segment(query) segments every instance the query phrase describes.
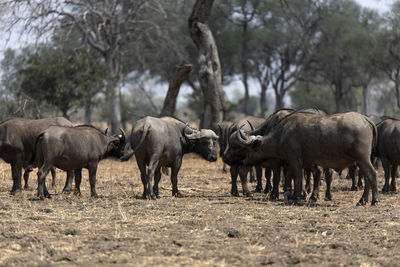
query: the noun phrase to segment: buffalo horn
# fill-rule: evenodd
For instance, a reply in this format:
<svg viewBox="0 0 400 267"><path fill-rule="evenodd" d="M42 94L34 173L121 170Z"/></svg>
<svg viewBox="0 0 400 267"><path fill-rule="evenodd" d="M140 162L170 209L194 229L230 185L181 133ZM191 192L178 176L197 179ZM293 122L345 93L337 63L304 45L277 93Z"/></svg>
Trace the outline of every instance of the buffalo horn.
<svg viewBox="0 0 400 267"><path fill-rule="evenodd" d="M183 132L186 138L191 139L193 139L197 138L197 133L196 133L191 129L190 128L186 122L184 129L183 128ZM186 133L187 128L189 131L190 129L190 133Z"/></svg>
<svg viewBox="0 0 400 267"><path fill-rule="evenodd" d="M126 136L124 131L121 127L120 130L122 135L121 140L124 141L126 140Z"/></svg>
<svg viewBox="0 0 400 267"><path fill-rule="evenodd" d="M248 123L250 127L252 132L256 131L255 130L255 128L249 120L247 120Z"/></svg>
<svg viewBox="0 0 400 267"><path fill-rule="evenodd" d="M108 135L108 129L107 127L104 133L106 135Z"/></svg>
<svg viewBox="0 0 400 267"><path fill-rule="evenodd" d="M246 145L250 145L251 144L251 140L248 140L245 136L243 132L242 133L241 128L245 125L243 125L239 128L238 126L237 131L237 137L240 142Z"/></svg>

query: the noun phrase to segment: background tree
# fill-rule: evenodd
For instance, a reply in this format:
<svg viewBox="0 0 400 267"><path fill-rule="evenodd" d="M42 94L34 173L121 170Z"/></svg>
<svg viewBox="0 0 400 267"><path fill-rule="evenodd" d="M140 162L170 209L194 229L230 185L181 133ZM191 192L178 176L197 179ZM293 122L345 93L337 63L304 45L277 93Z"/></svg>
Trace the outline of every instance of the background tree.
<svg viewBox="0 0 400 267"><path fill-rule="evenodd" d="M225 108L224 103L224 96L221 84L221 67L218 54L218 50L213 36L207 24L208 17L210 16L213 0L197 0L193 8L192 13L189 18L189 27L192 40L196 45L199 53L198 62L200 68L199 73L199 83L204 96L204 105L203 114L200 127L203 128L217 129L217 124L224 119Z"/></svg>
<svg viewBox="0 0 400 267"><path fill-rule="evenodd" d="M397 103L397 107L400 108L400 1L397 1L392 4L391 11L385 14L385 27L380 29L379 33L377 33L375 46L373 58L373 62L376 67L382 71L386 76L394 85L395 98Z"/></svg>
<svg viewBox="0 0 400 267"><path fill-rule="evenodd" d="M114 133L121 126L120 95L120 87L119 85L122 72L122 63L121 59L127 42L133 40L140 40L143 34L150 29L158 28L147 18L156 10L163 13L157 0L141 0L134 1L126 0L122 1L116 0L95 1L73 0L67 0L58 1L48 0L37 2L35 1L23 0L21 1L8 1L12 9L12 14L14 18L11 23L23 22L25 28L36 30L39 35L50 32L52 32L60 26L64 27L68 27L72 30L77 28L82 35L85 43L99 52L102 57L107 68L107 75L106 94L110 107L110 119L111 129Z"/></svg>

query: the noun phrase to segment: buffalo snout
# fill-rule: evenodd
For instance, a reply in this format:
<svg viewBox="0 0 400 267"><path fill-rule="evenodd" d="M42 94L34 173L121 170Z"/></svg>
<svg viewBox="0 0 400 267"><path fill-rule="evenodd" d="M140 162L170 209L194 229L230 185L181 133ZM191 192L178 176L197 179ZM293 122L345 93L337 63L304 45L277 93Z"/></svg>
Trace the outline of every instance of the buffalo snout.
<svg viewBox="0 0 400 267"><path fill-rule="evenodd" d="M216 154L212 153L214 154L209 154L207 158L205 159L208 161L213 162L217 160L217 154L215 153Z"/></svg>

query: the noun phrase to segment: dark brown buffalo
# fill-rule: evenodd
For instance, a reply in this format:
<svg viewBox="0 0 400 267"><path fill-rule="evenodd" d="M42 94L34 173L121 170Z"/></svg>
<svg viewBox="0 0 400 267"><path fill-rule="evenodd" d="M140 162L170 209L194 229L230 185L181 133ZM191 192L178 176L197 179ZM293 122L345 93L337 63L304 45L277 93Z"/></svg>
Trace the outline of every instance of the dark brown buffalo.
<svg viewBox="0 0 400 267"><path fill-rule="evenodd" d="M218 137L212 130L202 129L200 131L189 128L184 122L171 117L166 117L158 118L147 116L135 122L131 136L131 148L135 151L121 158L121 161L126 161L135 153L137 163L140 170L143 187L143 198L155 199L158 195L158 184L161 178L160 167L171 167L172 196L180 196L177 184L177 175L181 167L183 155L186 153L194 152L200 155L208 161L217 161L217 141Z"/></svg>
<svg viewBox="0 0 400 267"><path fill-rule="evenodd" d="M364 204L368 202L369 189L372 189L372 205L378 201L378 193L375 171L371 163L371 153L377 139L377 129L373 122L366 117L356 112L352 112L321 116L312 116L306 113L294 112L278 122L267 135L253 135L246 137L240 129L232 136L230 141L238 144L247 150L245 157L240 159L243 164L252 165L262 162L269 158L278 158L288 163L291 172L295 178L295 190L294 195L296 199L301 199L302 168L314 165L337 169L342 169L356 162L366 177L364 192L358 204ZM228 151L223 159L229 163L235 163L235 151Z"/></svg>
<svg viewBox="0 0 400 267"><path fill-rule="evenodd" d="M386 117L377 125L378 133L378 141L376 151L376 156L380 158L384 170L385 176L385 183L382 192L386 193L390 191L396 191L396 182L395 180L397 172L398 165L400 164L400 120L393 118ZM392 178L390 185L389 183L390 177Z"/></svg>
<svg viewBox="0 0 400 267"><path fill-rule="evenodd" d="M254 172L256 173L257 181L256 192L262 192L262 167L258 165L253 167L251 167L240 165L230 165L231 183L231 195L236 196L240 196L237 187L237 178L239 174L239 176L242 186L243 195L247 196L251 196L252 194L248 188L247 179L248 173L250 173L250 180L252 180L252 175L254 178ZM249 132L253 131L251 127L257 127L266 121L265 119L252 116L247 116L235 122L222 123L220 128L222 133L219 137L220 148L220 152L221 158L227 150L229 146L229 138L232 133L236 130L239 125L245 125L244 131ZM267 179L267 184L265 188L266 193L270 191L271 186L270 179Z"/></svg>
<svg viewBox="0 0 400 267"><path fill-rule="evenodd" d="M57 125L69 127L73 126L70 121L62 117L55 117L57 118L52 118L33 120L18 118L12 118L0 123L0 158L11 165L13 184L11 193L14 193L22 189L21 181L22 171L23 167L25 170L24 178L25 180L25 187L28 188L28 180L30 167L28 163L32 156L36 139L37 136L51 125ZM69 178L66 180L71 180L73 174L68 174Z"/></svg>
<svg viewBox="0 0 400 267"><path fill-rule="evenodd" d="M42 199L51 197L46 188L45 179L48 173L53 166L66 171L75 171L75 194L80 194L81 173L83 168L87 168L89 172L89 179L92 197L98 197L95 187L96 181L96 174L99 161L107 157L113 156L118 158L124 155L125 141L125 134L121 128L122 135L118 135L109 136L92 126L88 125L80 125L82 126L70 127L52 126L45 130L37 137L34 155L31 160L32 165L40 167L38 173L38 197Z"/></svg>

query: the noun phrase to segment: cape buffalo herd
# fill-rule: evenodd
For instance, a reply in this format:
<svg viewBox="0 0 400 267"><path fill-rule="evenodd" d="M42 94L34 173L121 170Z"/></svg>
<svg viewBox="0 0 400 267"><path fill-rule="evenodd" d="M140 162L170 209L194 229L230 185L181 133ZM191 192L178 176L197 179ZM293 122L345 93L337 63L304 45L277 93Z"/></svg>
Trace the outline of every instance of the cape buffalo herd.
<svg viewBox="0 0 400 267"><path fill-rule="evenodd" d="M172 187L172 195L176 197L182 196L178 189L178 175L185 153L197 153L207 161L216 161L219 150L224 163L230 165L231 183L231 195L239 196L236 180L239 174L244 196L252 196L247 184L247 175L251 168L256 168L257 178L256 192L262 192L262 168L265 168L267 183L263 193L270 193L270 200L278 199L282 171L284 177L283 188L285 199L300 203L311 191L310 175L314 176L312 193L309 201L317 201L321 175L325 176L326 187L325 200L332 200L330 188L333 170L340 172L347 167L353 180L352 189L356 190L355 173L359 170L359 179L358 186L362 187L361 176L364 180L364 190L358 204L365 205L369 200L369 192L372 192L372 205L378 202L377 176L372 161L377 159L381 160L385 175L385 184L381 192L396 191L397 167L400 163L400 120L392 117L383 117L376 125L367 117L356 112L329 114L313 109L300 110L280 109L266 118L260 118L248 116L234 122L223 121L219 125L218 135L211 129L195 129L184 122L172 117L144 117L134 122L131 134L128 138L121 128L119 134L110 135L90 125L81 125L75 126L65 118L54 118L34 120L11 118L0 123L0 158L11 165L13 185L11 191L12 195L22 190L21 177L24 168L25 189L27 189L29 173L34 167L38 167L38 185L37 194L40 199L51 198L45 183L47 174L57 168L67 172L67 178L63 191L71 191L73 179L75 176L75 194L79 195L83 167L88 170L92 198L98 196L95 188L97 167L100 161L108 156L127 161L134 155L139 169L143 186L143 198L154 199L159 197L158 185L161 178L161 170L169 168ZM272 186L270 179L271 169L273 174ZM303 175L306 179L305 188L303 184Z"/></svg>

